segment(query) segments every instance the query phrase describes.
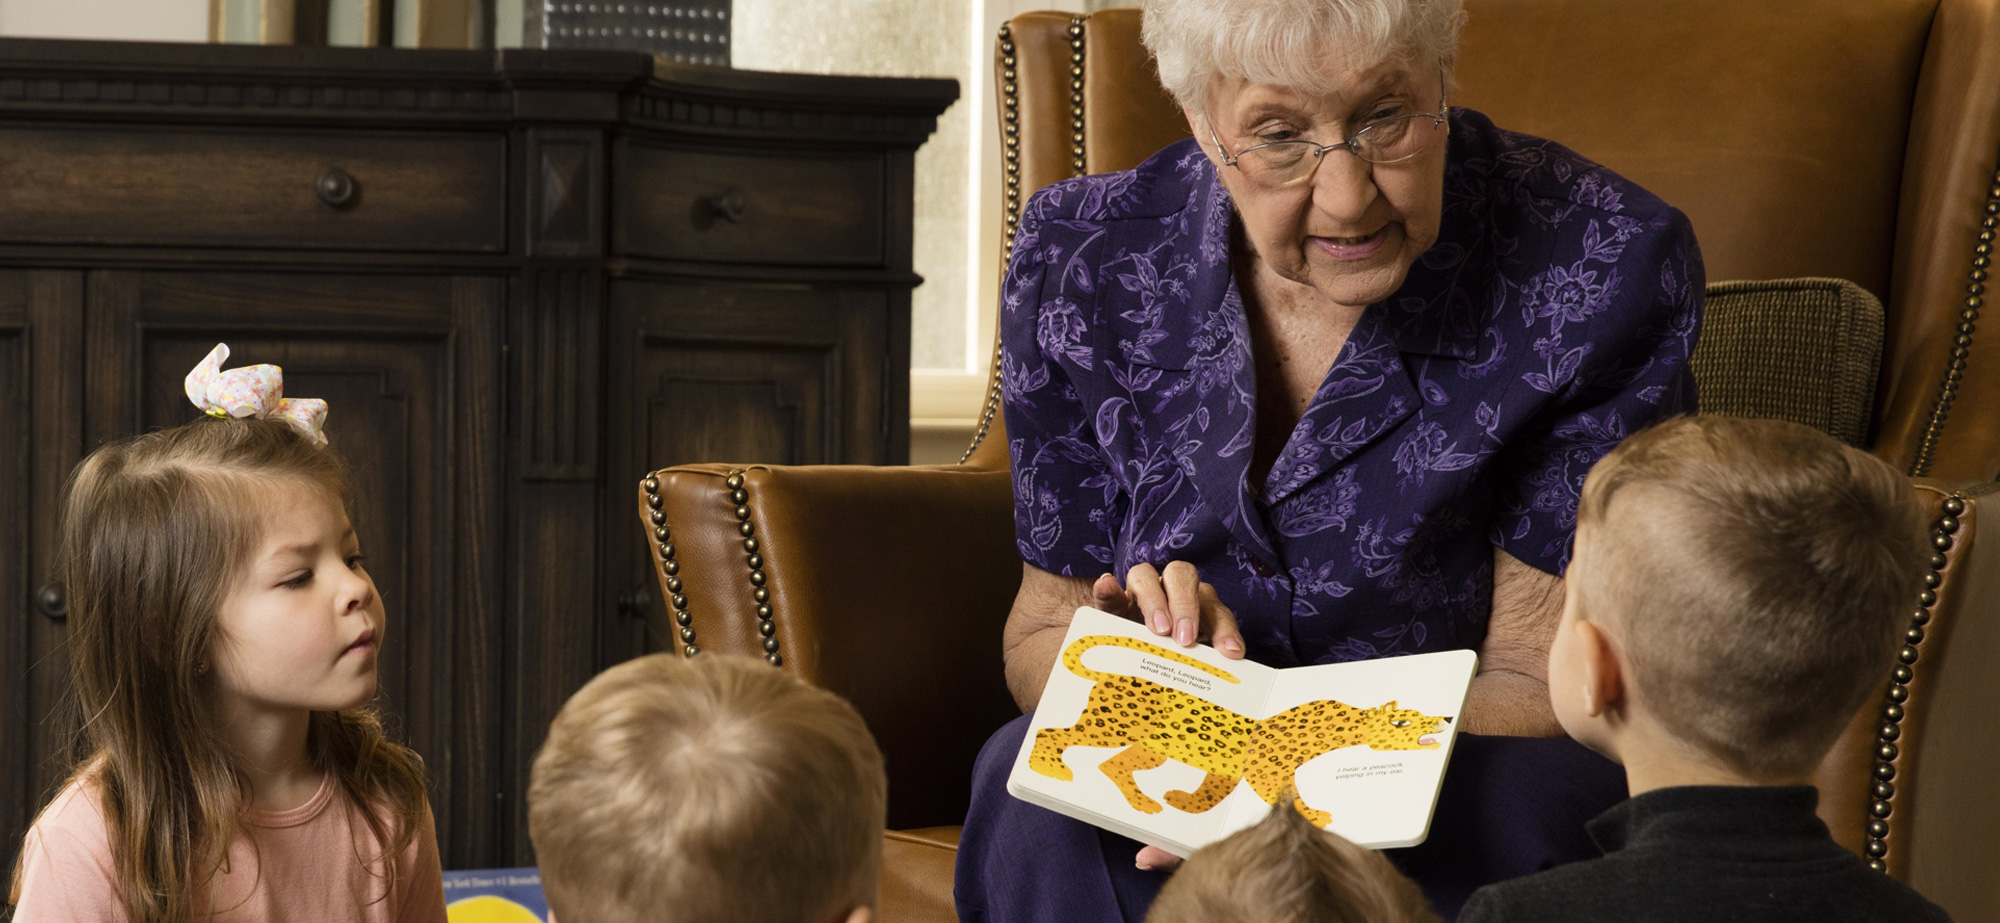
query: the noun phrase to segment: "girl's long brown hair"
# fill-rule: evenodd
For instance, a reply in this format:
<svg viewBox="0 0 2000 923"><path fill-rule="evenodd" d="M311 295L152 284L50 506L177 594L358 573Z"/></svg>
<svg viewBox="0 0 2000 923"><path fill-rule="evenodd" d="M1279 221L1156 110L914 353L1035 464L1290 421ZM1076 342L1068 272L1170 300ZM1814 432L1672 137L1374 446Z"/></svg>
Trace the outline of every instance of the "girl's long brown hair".
<svg viewBox="0 0 2000 923"><path fill-rule="evenodd" d="M116 880L130 920L180 923L191 918L233 842L251 791L211 713L209 679L200 668L215 644L217 614L259 539L260 490L272 483L320 488L352 511L350 481L343 461L282 423L257 420L204 420L101 447L72 473L64 510L58 559L69 593L68 642L74 688L89 752L69 778L95 787L107 824ZM420 831L428 806L422 762L413 751L387 739L373 703L350 711L313 713L307 743L313 765L332 774L366 820L387 875L383 896L393 888L396 861ZM17 860L13 893L19 894L21 865Z"/></svg>

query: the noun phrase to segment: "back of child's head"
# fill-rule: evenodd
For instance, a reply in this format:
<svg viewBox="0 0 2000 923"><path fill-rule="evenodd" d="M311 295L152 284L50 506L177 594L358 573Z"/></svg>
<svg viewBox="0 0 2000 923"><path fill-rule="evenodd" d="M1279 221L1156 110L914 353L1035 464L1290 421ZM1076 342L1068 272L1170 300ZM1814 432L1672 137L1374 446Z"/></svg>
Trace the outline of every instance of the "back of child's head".
<svg viewBox="0 0 2000 923"><path fill-rule="evenodd" d="M667 918L692 923L820 923L853 908L875 904L887 791L882 758L862 719L846 701L759 660L708 653L685 660L664 653L615 666L593 679L565 703L533 765L528 799L529 825L550 906L562 923L623 923Z"/></svg>
<svg viewBox="0 0 2000 923"><path fill-rule="evenodd" d="M1576 616L1607 624L1627 655L1634 693L1666 731L1734 771L1751 778L1798 778L1812 771L1868 695L1885 681L1927 559L1926 529L1910 482L1880 460L1801 424L1695 415L1677 418L1633 436L1599 462L1586 479L1579 515Z"/></svg>
<svg viewBox="0 0 2000 923"><path fill-rule="evenodd" d="M349 475L340 457L285 422L254 418L205 419L105 445L91 453L70 476L60 528L58 565L68 593L68 655L88 757L71 778L91 783L104 810L120 893L134 919L183 919L235 833L250 785L210 711L213 677L208 660L217 648L219 613L251 563L275 491L316 491L344 509L350 504ZM348 712L312 714L308 745L313 765L331 772L354 801L382 806L388 821L365 811L378 843L400 851L415 834L425 799L421 765L414 753L386 740L372 704Z"/></svg>
<svg viewBox="0 0 2000 923"><path fill-rule="evenodd" d="M1396 870L1386 857L1330 832L1320 830L1291 807L1288 795L1262 821L1194 852L1164 886L1146 917L1147 923L1435 923L1438 919L1416 884Z"/></svg>

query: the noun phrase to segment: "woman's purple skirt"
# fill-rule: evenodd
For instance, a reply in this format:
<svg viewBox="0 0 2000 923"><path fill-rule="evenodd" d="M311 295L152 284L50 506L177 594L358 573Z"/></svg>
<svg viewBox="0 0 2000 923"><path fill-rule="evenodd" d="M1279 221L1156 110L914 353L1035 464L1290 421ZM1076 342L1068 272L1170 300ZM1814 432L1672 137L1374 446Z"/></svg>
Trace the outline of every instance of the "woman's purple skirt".
<svg viewBox="0 0 2000 923"><path fill-rule="evenodd" d="M1623 768L1567 738L1498 737L1463 734L1458 736L1427 840L1418 846L1386 851L1401 869L1417 880L1440 914L1450 921L1476 887L1601 855L1583 827L1587 821L1627 796ZM1021 801L1006 793L1006 780L1032 719L1025 715L1002 728L986 744L975 766L972 800L957 857L955 896L961 923L1139 923L1168 875L1135 868L1139 843Z"/></svg>

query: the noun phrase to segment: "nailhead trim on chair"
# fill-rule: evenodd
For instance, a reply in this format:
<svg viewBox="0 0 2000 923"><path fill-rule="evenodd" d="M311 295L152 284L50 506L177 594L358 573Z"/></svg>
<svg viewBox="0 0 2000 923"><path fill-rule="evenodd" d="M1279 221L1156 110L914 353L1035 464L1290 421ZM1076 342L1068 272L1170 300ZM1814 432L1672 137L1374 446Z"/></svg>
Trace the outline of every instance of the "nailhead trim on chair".
<svg viewBox="0 0 2000 923"><path fill-rule="evenodd" d="M1002 95L1004 196L1002 277L1010 261L1022 206L1019 123L1019 93L1016 49L1009 26L1003 23L998 34L1003 66L1001 89ZM1072 167L1074 176L1084 176L1087 170L1084 124L1084 16L1073 17L1067 30L1071 52L1071 87ZM989 375L991 383L975 434L958 462L964 464L984 441L1002 404L1000 344L996 341Z"/></svg>
<svg viewBox="0 0 2000 923"><path fill-rule="evenodd" d="M1084 67L1084 16L1078 16L1071 19L1068 32L1071 55L1071 111L1073 170L1073 176L1084 176L1087 171L1084 126L1085 113L1083 91Z"/></svg>
<svg viewBox="0 0 2000 923"><path fill-rule="evenodd" d="M1003 23L999 31L1003 70L1002 74L1003 166L1004 182L1003 247L1001 273L1003 280L1010 260L1022 205L1019 123L1019 91L1016 50L1009 26ZM989 376L990 386L975 434L959 460L963 465L984 441L1001 406L1002 394L1000 375L1002 353L997 336Z"/></svg>
<svg viewBox="0 0 2000 923"><path fill-rule="evenodd" d="M675 558L676 551L663 509L663 500L659 493L660 482L657 476L648 476L643 482L650 510L649 518L654 528L653 536L657 544L662 571L667 577L666 583L684 657L692 657L700 653L687 605L688 601L678 575L679 566Z"/></svg>
<svg viewBox="0 0 2000 923"><path fill-rule="evenodd" d="M1900 737L1900 724L1905 716L1915 666L1921 655L1921 647L1942 580L1940 572L1947 562L1946 554L1953 546L1965 505L1962 496L1954 494L1942 502L1943 513L1935 524L1932 536L1933 552L1915 611L1888 688L1879 728L1870 804L1864 834L1864 850L1871 868L1886 873L1895 779L1900 752L1897 742Z"/></svg>
<svg viewBox="0 0 2000 923"><path fill-rule="evenodd" d="M773 666L781 666L783 662L776 633L764 565L751 516L743 471L739 469L731 473L724 482L730 491L729 499L735 506L734 513L739 522L738 528L749 569L749 578L757 604L758 628L765 660Z"/></svg>
<svg viewBox="0 0 2000 923"><path fill-rule="evenodd" d="M1910 473L1913 477L1927 474L1950 409L1965 371L1973 334L1983 305L1984 285L1987 279L1997 227L2000 223L2000 171L1997 170L1984 207L1984 215L1974 252L1964 305L1953 343L1952 358L1917 456Z"/></svg>

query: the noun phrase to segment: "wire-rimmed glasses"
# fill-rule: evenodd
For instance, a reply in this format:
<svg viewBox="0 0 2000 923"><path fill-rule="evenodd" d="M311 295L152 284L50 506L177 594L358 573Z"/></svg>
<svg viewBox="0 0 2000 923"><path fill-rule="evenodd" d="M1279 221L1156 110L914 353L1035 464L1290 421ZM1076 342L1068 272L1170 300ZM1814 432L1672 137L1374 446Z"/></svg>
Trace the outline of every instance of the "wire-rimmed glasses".
<svg viewBox="0 0 2000 923"><path fill-rule="evenodd" d="M1344 148L1369 164L1390 164L1408 160L1422 153L1439 136L1439 129L1447 123L1449 109L1440 72L1440 103L1436 112L1417 112L1377 119L1360 125L1342 141L1324 145L1305 139L1273 141L1257 144L1230 154L1218 136L1212 121L1204 112L1212 140L1226 165L1236 168L1257 185L1275 188L1290 187L1310 179L1327 153Z"/></svg>

